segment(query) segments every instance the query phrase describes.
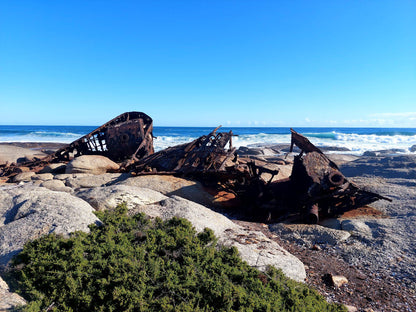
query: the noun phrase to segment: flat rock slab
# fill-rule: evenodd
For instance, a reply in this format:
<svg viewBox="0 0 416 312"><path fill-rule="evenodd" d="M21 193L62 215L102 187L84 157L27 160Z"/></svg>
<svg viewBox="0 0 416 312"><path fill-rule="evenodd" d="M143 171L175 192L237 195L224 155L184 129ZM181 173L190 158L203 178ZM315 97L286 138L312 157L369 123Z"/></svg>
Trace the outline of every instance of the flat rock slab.
<svg viewBox="0 0 416 312"><path fill-rule="evenodd" d="M53 191L63 192L67 192L70 193L73 191L72 188L66 186L64 182L63 181L54 179L55 180L50 180L44 181L39 185Z"/></svg>
<svg viewBox="0 0 416 312"><path fill-rule="evenodd" d="M32 175L32 180L38 180L43 181L52 180L54 178L53 174L49 173L40 173L42 174L37 174L33 176Z"/></svg>
<svg viewBox="0 0 416 312"><path fill-rule="evenodd" d="M60 174L55 176L55 179L58 179L64 181L65 185L75 190L82 188L92 188L99 187L107 185L111 185L124 180L131 176L130 174L122 173L106 173L98 175L90 174Z"/></svg>
<svg viewBox="0 0 416 312"><path fill-rule="evenodd" d="M416 155L397 155L393 156L367 157L361 157L354 161L343 164L340 168L343 174L347 177L361 176L365 175L372 176L377 176L385 178L393 178L416 179Z"/></svg>
<svg viewBox="0 0 416 312"><path fill-rule="evenodd" d="M28 182L32 180L32 179L36 174L34 172L30 172L30 171L28 172L23 172L18 174L13 178L13 182L17 183L22 182Z"/></svg>
<svg viewBox="0 0 416 312"><path fill-rule="evenodd" d="M134 209L139 206L143 206L156 203L167 198L166 196L156 191L150 189L127 185L112 185L114 186L103 187L99 187L88 189L84 189L76 193L76 196L86 201L97 210L103 210L112 209L123 202L127 204L128 209Z"/></svg>
<svg viewBox="0 0 416 312"><path fill-rule="evenodd" d="M195 202L207 206L216 206L214 196L208 193L201 183L185 179L167 175L149 175L147 176L142 176L132 177L117 183L121 185L129 185L151 189L159 192L167 196L171 196L175 195Z"/></svg>

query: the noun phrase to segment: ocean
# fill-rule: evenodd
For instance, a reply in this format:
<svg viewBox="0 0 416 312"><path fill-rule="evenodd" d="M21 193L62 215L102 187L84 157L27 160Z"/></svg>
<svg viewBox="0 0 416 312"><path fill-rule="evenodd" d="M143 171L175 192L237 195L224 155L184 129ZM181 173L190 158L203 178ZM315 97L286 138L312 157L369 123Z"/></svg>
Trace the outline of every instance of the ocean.
<svg viewBox="0 0 416 312"><path fill-rule="evenodd" d="M310 127L306 128L298 127L293 130L306 136L314 144L319 147L328 146L347 148L349 154L361 155L366 151L372 151L397 149L399 153L410 153L410 148L416 144L416 128L314 128ZM16 125L10 126L0 125L0 142L50 142L69 143L94 130L97 126L37 126ZM222 127L219 131L232 131L237 136L233 138L233 146L237 147L244 146L257 146L267 144L273 144L290 143L290 128L280 127L238 127L232 128ZM210 133L215 127L161 127L155 126L153 133L155 137L154 146L156 151L179 144L189 142L202 135Z"/></svg>

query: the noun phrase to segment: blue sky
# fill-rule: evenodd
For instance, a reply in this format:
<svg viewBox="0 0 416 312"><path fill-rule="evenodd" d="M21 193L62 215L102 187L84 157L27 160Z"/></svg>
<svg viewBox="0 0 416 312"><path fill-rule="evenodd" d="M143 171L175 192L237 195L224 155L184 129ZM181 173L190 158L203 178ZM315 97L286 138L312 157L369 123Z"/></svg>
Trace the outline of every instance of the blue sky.
<svg viewBox="0 0 416 312"><path fill-rule="evenodd" d="M416 127L416 1L395 0L391 1L230 1L4 1L0 5L0 124L99 125L126 111L143 111L152 117L156 126L297 126Z"/></svg>

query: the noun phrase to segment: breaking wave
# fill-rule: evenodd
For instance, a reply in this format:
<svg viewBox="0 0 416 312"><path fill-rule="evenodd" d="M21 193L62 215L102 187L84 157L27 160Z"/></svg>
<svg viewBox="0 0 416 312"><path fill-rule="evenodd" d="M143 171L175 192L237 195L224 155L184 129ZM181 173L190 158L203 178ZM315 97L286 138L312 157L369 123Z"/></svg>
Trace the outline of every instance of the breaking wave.
<svg viewBox="0 0 416 312"><path fill-rule="evenodd" d="M397 152L409 153L411 147L416 144L416 128L404 129L380 128L296 128L295 130L309 138L312 143L319 147L328 146L348 149L347 153L360 155L366 151L387 150L393 149ZM69 143L96 129L96 126L0 126L0 142L50 142ZM232 130L235 135L232 140L235 147L246 146L260 146L278 144L290 144L290 128L246 128L222 128L218 131L228 131ZM154 127L154 146L156 151L175 145L187 143L203 135L209 134L214 128L210 127Z"/></svg>

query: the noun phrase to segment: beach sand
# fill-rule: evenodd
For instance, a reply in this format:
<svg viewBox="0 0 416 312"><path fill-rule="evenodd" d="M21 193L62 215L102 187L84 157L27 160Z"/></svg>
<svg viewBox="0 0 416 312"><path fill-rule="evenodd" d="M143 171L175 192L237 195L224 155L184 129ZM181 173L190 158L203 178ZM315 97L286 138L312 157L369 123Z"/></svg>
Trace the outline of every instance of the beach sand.
<svg viewBox="0 0 416 312"><path fill-rule="evenodd" d="M341 153L328 156L339 165L342 173L363 188L375 192L392 199L392 202L379 201L371 205L374 209L366 210L339 219L327 220L324 226L339 230L343 226L352 234L348 240L331 244L315 243L311 237L303 235L298 229L279 233L273 230L273 226L265 226L259 223L235 220L239 223L243 223L251 227L262 231L300 259L307 267L307 283L318 290L330 300L354 306L361 311L370 308L374 311L416 311L416 155L388 155L376 157L343 155ZM41 157L60 147L64 144L44 143L0 143L0 162L14 162L22 158ZM329 274L346 276L349 284L339 288L329 285L324 277ZM375 214L370 211L381 212Z"/></svg>
<svg viewBox="0 0 416 312"><path fill-rule="evenodd" d="M16 163L20 159L22 160L26 158L28 160L32 159L35 157L40 158L44 157L49 153L58 149L66 144L60 143L45 143L23 142L17 142L15 143L0 143L0 165L6 163Z"/></svg>

